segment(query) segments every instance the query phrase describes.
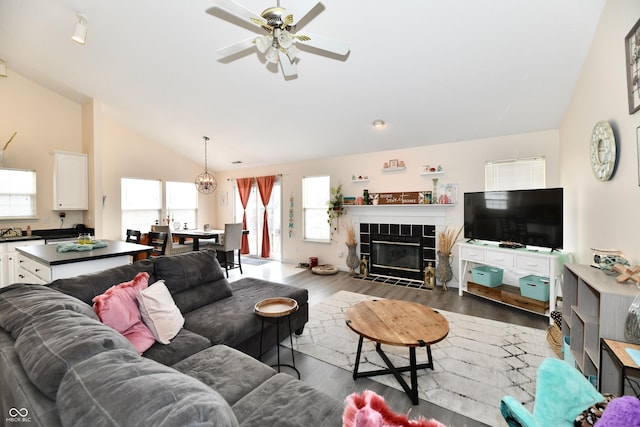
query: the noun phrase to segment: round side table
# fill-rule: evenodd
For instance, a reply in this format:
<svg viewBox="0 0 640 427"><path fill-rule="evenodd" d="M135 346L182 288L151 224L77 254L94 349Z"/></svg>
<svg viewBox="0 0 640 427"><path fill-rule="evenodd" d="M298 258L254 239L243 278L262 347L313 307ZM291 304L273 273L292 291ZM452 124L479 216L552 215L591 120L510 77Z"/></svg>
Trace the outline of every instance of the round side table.
<svg viewBox="0 0 640 427"><path fill-rule="evenodd" d="M281 372L280 368L284 366L293 369L297 374L299 380L301 376L295 365L295 361L292 338L291 319L291 315L298 310L298 304L296 300L290 298L280 297L275 298L268 298L257 303L254 308L255 313L261 317L261 333L259 359L261 360L263 353L262 346L263 348L264 324L266 319L275 319L276 323L277 353L277 364L271 366L277 368L278 372ZM292 364L285 364L280 361L280 345L279 323L280 319L286 317L288 322L291 351L291 356Z"/></svg>

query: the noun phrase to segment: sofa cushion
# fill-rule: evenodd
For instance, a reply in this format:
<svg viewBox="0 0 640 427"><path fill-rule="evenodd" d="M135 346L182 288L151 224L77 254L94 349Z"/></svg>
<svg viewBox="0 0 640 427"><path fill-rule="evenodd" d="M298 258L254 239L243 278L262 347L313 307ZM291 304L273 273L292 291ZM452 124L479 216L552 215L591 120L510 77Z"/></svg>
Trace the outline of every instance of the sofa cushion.
<svg viewBox="0 0 640 427"><path fill-rule="evenodd" d="M57 404L61 421L66 426L152 426L156 427L185 425L238 426L237 420L231 408L217 392L195 379L153 361L122 350L115 350L99 354L77 365L66 374L60 386L57 397ZM139 398L144 393L144 399Z"/></svg>
<svg viewBox="0 0 640 427"><path fill-rule="evenodd" d="M241 426L252 427L272 426L287 427L310 426L318 427L333 426L341 426L343 407L342 402L309 386L287 374L279 373L267 380L232 406L235 414Z"/></svg>
<svg viewBox="0 0 640 427"><path fill-rule="evenodd" d="M137 274L134 279L109 288L105 293L94 298L94 309L103 323L111 327L125 336L141 354L154 344L155 338L149 329L142 320L138 305L136 296L138 291L146 289L148 286L149 273L143 272Z"/></svg>
<svg viewBox="0 0 640 427"><path fill-rule="evenodd" d="M142 354L143 356L165 365L170 366L204 349L211 347L211 341L207 338L185 329L181 329L179 333L174 337L168 345L157 342Z"/></svg>
<svg viewBox="0 0 640 427"><path fill-rule="evenodd" d="M77 299L41 285L25 284L14 284L0 289L0 327L12 335L15 341L18 337L23 327L28 324L30 319L39 317L46 314L60 310L68 310L80 313L86 316L98 320L97 316L90 307Z"/></svg>
<svg viewBox="0 0 640 427"><path fill-rule="evenodd" d="M141 316L144 323L150 330L157 341L164 344L169 344L170 340L176 336L184 324L184 319L162 279L145 289L139 290L136 295Z"/></svg>
<svg viewBox="0 0 640 427"><path fill-rule="evenodd" d="M0 412L2 416L1 420L9 416L8 412L11 407L21 410L25 407L32 422L28 425L35 426L57 427L61 425L55 402L43 394L30 380L23 368L15 351L15 343L12 337L0 328L0 385L2 389L0 393ZM26 425L19 422L12 422L6 421L6 425L21 426Z"/></svg>
<svg viewBox="0 0 640 427"><path fill-rule="evenodd" d="M293 330L302 327L307 320L307 309L308 289L246 277L232 283L233 295L220 304L210 304L188 313L183 313L185 318L185 328L209 338L213 344L225 344L242 351L254 357L258 357L262 322L262 318L254 312L254 305L263 299L275 297L287 297L295 299L300 307L298 311L291 316ZM264 344L263 349L267 349L276 342L275 323L274 319L270 319L265 323ZM287 322L281 322L281 331L287 331Z"/></svg>
<svg viewBox="0 0 640 427"><path fill-rule="evenodd" d="M221 394L230 405L234 405L239 400L269 378L277 373L274 369L239 351L224 345L216 345L181 361L172 366L175 369L199 380Z"/></svg>
<svg viewBox="0 0 640 427"><path fill-rule="evenodd" d="M89 317L69 310L59 310L38 317L26 322L21 334L15 342L15 350L25 371L33 384L37 386L42 392L51 399L55 399L58 387L65 373L76 364L98 353L117 348L123 349L135 353L136 351L126 339L112 329Z"/></svg>
<svg viewBox="0 0 640 427"><path fill-rule="evenodd" d="M184 314L198 308L232 295L232 290L217 260L215 251L209 250L204 250L169 256L156 257L151 260L155 266L154 272L156 279L163 279L180 311Z"/></svg>
<svg viewBox="0 0 640 427"><path fill-rule="evenodd" d="M116 267L94 273L87 274L69 278L58 279L49 284L50 287L64 293L75 297L91 306L93 298L104 293L109 288L123 282L130 280L141 272L145 272L149 273L151 282L155 281L153 274L153 263L149 260L140 260L133 264Z"/></svg>

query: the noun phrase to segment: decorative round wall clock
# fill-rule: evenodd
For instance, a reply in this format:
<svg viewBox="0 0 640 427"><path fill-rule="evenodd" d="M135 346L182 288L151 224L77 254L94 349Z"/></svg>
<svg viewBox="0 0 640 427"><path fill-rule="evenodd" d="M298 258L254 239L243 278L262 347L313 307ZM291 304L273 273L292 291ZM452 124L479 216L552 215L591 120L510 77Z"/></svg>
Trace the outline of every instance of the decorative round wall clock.
<svg viewBox="0 0 640 427"><path fill-rule="evenodd" d="M608 180L612 177L616 164L616 144L613 131L609 123L605 121L598 121L592 132L590 144L590 159L591 167L595 177L599 180L604 181Z"/></svg>

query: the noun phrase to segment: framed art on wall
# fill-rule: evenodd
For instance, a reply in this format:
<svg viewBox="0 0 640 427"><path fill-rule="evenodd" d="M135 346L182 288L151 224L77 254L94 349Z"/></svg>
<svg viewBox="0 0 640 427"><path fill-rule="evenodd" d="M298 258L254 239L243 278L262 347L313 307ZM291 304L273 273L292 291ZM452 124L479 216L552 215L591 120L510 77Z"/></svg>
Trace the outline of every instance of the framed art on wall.
<svg viewBox="0 0 640 427"><path fill-rule="evenodd" d="M625 38L626 63L627 73L628 98L629 104L629 114L635 113L640 107L640 21L639 19Z"/></svg>

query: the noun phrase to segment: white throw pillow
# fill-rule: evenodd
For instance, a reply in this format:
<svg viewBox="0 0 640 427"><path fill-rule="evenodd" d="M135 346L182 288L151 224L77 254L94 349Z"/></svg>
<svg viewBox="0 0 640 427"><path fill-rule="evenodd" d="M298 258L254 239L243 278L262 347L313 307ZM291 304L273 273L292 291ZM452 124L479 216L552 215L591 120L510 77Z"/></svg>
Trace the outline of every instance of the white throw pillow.
<svg viewBox="0 0 640 427"><path fill-rule="evenodd" d="M170 340L176 336L184 324L184 319L179 309L174 302L172 297L163 280L159 280L145 289L138 291L137 296L140 311L143 321L151 331L157 341L163 344L169 344Z"/></svg>

